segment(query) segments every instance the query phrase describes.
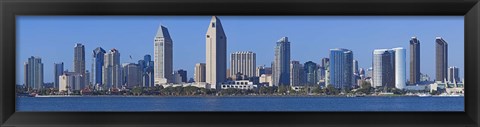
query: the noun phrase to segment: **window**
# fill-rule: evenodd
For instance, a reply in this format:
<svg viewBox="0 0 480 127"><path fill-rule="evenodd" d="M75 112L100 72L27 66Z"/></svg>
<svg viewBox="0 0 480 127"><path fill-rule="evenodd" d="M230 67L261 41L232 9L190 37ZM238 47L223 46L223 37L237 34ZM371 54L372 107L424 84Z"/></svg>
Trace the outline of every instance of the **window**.
<svg viewBox="0 0 480 127"><path fill-rule="evenodd" d="M212 22L212 28L215 28L215 22Z"/></svg>
<svg viewBox="0 0 480 127"><path fill-rule="evenodd" d="M208 38L211 36L207 35L207 39Z"/></svg>

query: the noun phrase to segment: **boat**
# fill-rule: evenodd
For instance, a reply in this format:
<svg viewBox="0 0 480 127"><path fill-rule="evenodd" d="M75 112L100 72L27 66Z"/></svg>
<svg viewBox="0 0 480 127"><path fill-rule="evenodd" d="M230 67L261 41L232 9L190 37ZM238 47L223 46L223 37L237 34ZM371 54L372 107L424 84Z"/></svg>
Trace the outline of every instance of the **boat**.
<svg viewBox="0 0 480 127"><path fill-rule="evenodd" d="M421 97L431 97L433 95L427 94L419 94L416 96Z"/></svg>

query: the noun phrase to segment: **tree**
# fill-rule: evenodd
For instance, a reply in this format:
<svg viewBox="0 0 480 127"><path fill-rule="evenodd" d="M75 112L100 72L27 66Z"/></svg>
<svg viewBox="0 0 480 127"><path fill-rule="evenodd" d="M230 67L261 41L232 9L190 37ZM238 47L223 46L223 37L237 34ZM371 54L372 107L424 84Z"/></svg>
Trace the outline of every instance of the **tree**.
<svg viewBox="0 0 480 127"><path fill-rule="evenodd" d="M334 87L332 86L334 85L329 84L331 85L329 85L324 89L326 89L325 93L328 95L338 95L339 94L339 90Z"/></svg>

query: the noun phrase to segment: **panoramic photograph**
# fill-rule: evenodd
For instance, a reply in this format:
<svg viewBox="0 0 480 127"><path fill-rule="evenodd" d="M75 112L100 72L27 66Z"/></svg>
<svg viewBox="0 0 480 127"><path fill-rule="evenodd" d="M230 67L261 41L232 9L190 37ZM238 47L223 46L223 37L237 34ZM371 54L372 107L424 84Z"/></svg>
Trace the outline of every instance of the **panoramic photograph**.
<svg viewBox="0 0 480 127"><path fill-rule="evenodd" d="M16 16L16 110L20 112L51 111L65 112L110 111L162 111L253 111L290 112L300 111L323 112L351 111L370 112L392 111L405 112L416 111L420 112L431 111L464 112L464 16L458 16Z"/></svg>

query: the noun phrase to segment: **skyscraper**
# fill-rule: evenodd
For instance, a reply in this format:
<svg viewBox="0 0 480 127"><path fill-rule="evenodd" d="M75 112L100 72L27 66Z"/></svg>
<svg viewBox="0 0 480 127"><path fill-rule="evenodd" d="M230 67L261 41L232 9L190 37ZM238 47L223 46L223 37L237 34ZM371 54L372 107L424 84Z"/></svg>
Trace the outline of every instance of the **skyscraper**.
<svg viewBox="0 0 480 127"><path fill-rule="evenodd" d="M161 84L170 83L172 79L173 65L173 42L170 36L169 32L167 28L161 25L158 29L157 33L154 39L154 79L155 84Z"/></svg>
<svg viewBox="0 0 480 127"><path fill-rule="evenodd" d="M436 46L435 44L436 52L436 73L436 81L440 81L442 82L446 81L447 76L448 60L448 46L447 42L440 37L436 37Z"/></svg>
<svg viewBox="0 0 480 127"><path fill-rule="evenodd" d="M43 74L43 64L41 58L32 56L27 60L29 61L24 64L26 74L25 74L26 76L24 77L26 82L25 83L27 88L40 89L42 88L43 84L44 75Z"/></svg>
<svg viewBox="0 0 480 127"><path fill-rule="evenodd" d="M449 67L448 72L448 81L451 83L456 83L461 82L460 78L459 77L459 68L455 66L451 66L453 67Z"/></svg>
<svg viewBox="0 0 480 127"><path fill-rule="evenodd" d="M127 63L123 65L123 75L124 83L121 84L125 84L127 88L133 88L135 86L141 86L143 80L141 78L142 73L141 69L138 65L138 64L131 63Z"/></svg>
<svg viewBox="0 0 480 127"><path fill-rule="evenodd" d="M353 72L356 76L357 75L359 74L359 71L358 68L359 70L358 65L358 61L357 60L353 60Z"/></svg>
<svg viewBox="0 0 480 127"><path fill-rule="evenodd" d="M395 70L395 87L398 89L404 89L406 86L406 49L402 47L397 47L399 48L395 48L391 49L394 50L395 54L395 64L394 62L395 67L394 72Z"/></svg>
<svg viewBox="0 0 480 127"><path fill-rule="evenodd" d="M290 81L290 42L288 41L288 37L282 37L281 39L277 41L275 48L274 63L273 61L272 70L272 84L275 86L285 85L289 85Z"/></svg>
<svg viewBox="0 0 480 127"><path fill-rule="evenodd" d="M326 85L332 85L336 88L341 88L350 87L354 84L353 77L353 53L351 50L338 48L336 49L330 49L329 68L330 76L329 83L331 83Z"/></svg>
<svg viewBox="0 0 480 127"><path fill-rule="evenodd" d="M410 79L409 84L414 85L418 83L419 83L420 79L420 42L416 37L412 37L410 41Z"/></svg>
<svg viewBox="0 0 480 127"><path fill-rule="evenodd" d="M235 74L240 73L247 76L248 77L254 77L256 73L256 54L252 52L248 51L246 52L235 52L231 54L231 59L230 66L231 64L230 71L230 77L235 77Z"/></svg>
<svg viewBox="0 0 480 127"><path fill-rule="evenodd" d="M373 82L373 86L376 87L386 87L393 88L395 83L395 76L394 78L395 70L394 66L395 62L395 53L393 50L389 49L377 49L373 51L373 78L372 76Z"/></svg>
<svg viewBox="0 0 480 127"><path fill-rule="evenodd" d="M151 61L151 56L147 54L145 56L144 54L144 59L138 61L138 64L142 73L141 77L142 81L143 87L150 87L155 85L154 82L154 61Z"/></svg>
<svg viewBox="0 0 480 127"><path fill-rule="evenodd" d="M178 74L180 78L179 81L185 83L187 83L187 71L182 69L180 69L174 72Z"/></svg>
<svg viewBox="0 0 480 127"><path fill-rule="evenodd" d="M61 76L63 74L64 70L64 66L63 62L59 62L61 63L54 63L54 81L55 79L54 84L54 88L59 88L59 76Z"/></svg>
<svg viewBox="0 0 480 127"><path fill-rule="evenodd" d="M104 55L104 66L102 74L103 74L103 78L102 76L104 86L105 86L108 88L118 88L122 86L123 80L122 72L121 70L122 68L120 64L120 54L118 50L116 49L111 49L109 52Z"/></svg>
<svg viewBox="0 0 480 127"><path fill-rule="evenodd" d="M212 16L206 35L206 82L210 84L211 84L212 88L216 88L217 85L224 82L226 80L227 62L227 38L224 32L224 30L221 22L218 17L214 16Z"/></svg>
<svg viewBox="0 0 480 127"><path fill-rule="evenodd" d="M102 48L101 47L97 47L97 48L93 50L92 68L91 73L92 84L97 85L102 85L103 82L102 77L103 75L102 70L103 72L104 59L106 51Z"/></svg>
<svg viewBox="0 0 480 127"><path fill-rule="evenodd" d="M85 75L85 69L86 71L85 64L85 49L84 45L80 43L76 43L74 49L74 63L73 61L74 68L74 72L81 74L84 79L82 80L86 80ZM85 84L84 83L88 81L83 81L80 86L85 86Z"/></svg>
<svg viewBox="0 0 480 127"><path fill-rule="evenodd" d="M329 85L330 83L330 59L328 58L322 58L322 62L321 65L324 69L324 75L323 79L325 84L324 86Z"/></svg>
<svg viewBox="0 0 480 127"><path fill-rule="evenodd" d="M317 84L317 64L311 61L307 61L309 62L304 63L304 68L303 70L305 75L304 78L305 84L311 86Z"/></svg>
<svg viewBox="0 0 480 127"><path fill-rule="evenodd" d="M293 86L299 86L304 85L304 74L303 65L298 61L291 61L290 66L290 73L291 71L290 80L290 85Z"/></svg>
<svg viewBox="0 0 480 127"><path fill-rule="evenodd" d="M198 63L195 65L194 74L194 78L195 82L206 82L206 67L205 63Z"/></svg>

